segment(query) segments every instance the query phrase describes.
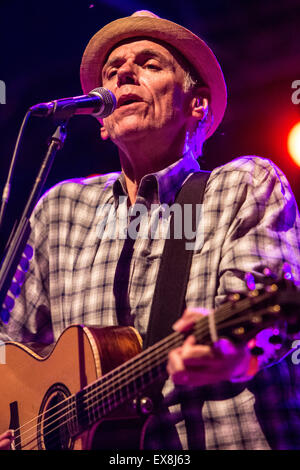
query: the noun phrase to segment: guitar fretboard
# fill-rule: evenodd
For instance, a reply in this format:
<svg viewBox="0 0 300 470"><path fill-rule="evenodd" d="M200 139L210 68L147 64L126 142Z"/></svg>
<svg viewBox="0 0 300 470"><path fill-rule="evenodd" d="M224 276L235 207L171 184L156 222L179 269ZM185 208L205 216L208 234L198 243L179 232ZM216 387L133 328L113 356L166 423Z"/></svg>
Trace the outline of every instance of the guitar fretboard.
<svg viewBox="0 0 300 470"><path fill-rule="evenodd" d="M175 332L170 335L104 376L93 383L85 387L78 393L68 398L68 430L71 436L78 434L111 413L123 404L137 397L145 389L158 380L167 377L166 366L168 358L168 353L173 349L182 345L187 334ZM250 322L256 303L260 305L266 303L268 306L268 300L273 296L275 292L264 292L263 294L240 300L237 304L229 302L214 311L214 323L223 333L231 330L241 321L239 315L242 311L245 325ZM208 315L200 318L193 327L193 332L198 342L206 342L211 340L211 323Z"/></svg>
<svg viewBox="0 0 300 470"><path fill-rule="evenodd" d="M180 333L173 333L169 337L144 351L124 364L118 367L93 383L85 387L75 395L69 398L69 414L68 427L71 435L75 435L92 425L115 410L123 404L135 398L146 388L158 380L166 377L166 365L169 351L174 348L182 345L184 339L184 335Z"/></svg>

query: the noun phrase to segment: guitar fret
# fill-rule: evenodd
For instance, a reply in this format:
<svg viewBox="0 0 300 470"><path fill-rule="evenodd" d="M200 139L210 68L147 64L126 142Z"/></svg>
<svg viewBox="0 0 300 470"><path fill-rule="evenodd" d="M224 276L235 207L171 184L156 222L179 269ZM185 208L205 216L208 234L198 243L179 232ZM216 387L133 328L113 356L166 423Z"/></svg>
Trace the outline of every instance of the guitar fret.
<svg viewBox="0 0 300 470"><path fill-rule="evenodd" d="M79 433L79 425L77 417L76 402L76 398L77 397L73 396L68 398L68 404L67 409L68 409L67 413L68 417L67 421L67 425L70 436L74 436Z"/></svg>
<svg viewBox="0 0 300 470"><path fill-rule="evenodd" d="M74 432L86 424L91 425L110 413L123 403L134 398L145 388L150 385L156 380L166 376L166 364L169 351L175 347L181 345L184 339L184 335L180 333L174 333L147 350L143 351L139 356L118 367L100 379L84 388L77 396L76 405L77 414L82 414L78 419L74 416L71 428ZM197 322L194 332L198 340L209 337L209 325L208 318L204 317L201 321ZM226 317L226 309L221 308L217 314L215 320L218 320L218 316Z"/></svg>
<svg viewBox="0 0 300 470"><path fill-rule="evenodd" d="M152 384L156 380L166 376L166 365L169 351L175 347L180 346L184 340L184 335L181 333L173 333L173 334L139 354L139 356L116 368L94 383L86 387L84 393L86 395L85 402L85 407L88 412L88 419L90 425L110 413L123 403L136 397L143 389ZM209 338L210 334L209 322L207 317L203 317L195 326L194 333L198 341ZM215 318L216 323L230 315L226 308L221 307L216 313ZM242 308L248 307L245 301Z"/></svg>
<svg viewBox="0 0 300 470"><path fill-rule="evenodd" d="M87 411L89 425L93 425L96 421L100 419L100 416L98 407L95 407L93 403L93 394L90 393L90 390L92 390L95 388L95 384L91 384L93 385L89 386L89 391L85 391L85 398L84 396L85 404L85 408Z"/></svg>
<svg viewBox="0 0 300 470"><path fill-rule="evenodd" d="M129 400L133 400L143 389L151 384L157 379L166 375L165 369L168 352L170 348L169 343L165 346L163 341L156 351L154 346L151 351L145 351L140 355L139 360L133 359L131 367L128 367L128 363L120 366L95 382L87 386L80 392L76 395L75 404L75 409L78 416L73 415L70 429L74 434L84 427L89 426L93 424L116 409L120 405ZM181 335L175 335L175 341L181 341Z"/></svg>
<svg viewBox="0 0 300 470"><path fill-rule="evenodd" d="M91 425L93 423L94 417L94 415L93 417L95 411L94 410L90 403L90 398L88 395L87 400L85 396L85 408L87 411L87 417L89 425Z"/></svg>
<svg viewBox="0 0 300 470"><path fill-rule="evenodd" d="M91 406L90 404L92 411L93 409L93 416L94 422L98 421L101 417L103 415L103 411L101 415L101 410L99 406L94 406L93 403L93 395L92 395L90 400ZM96 384L93 384L92 389L96 389Z"/></svg>
<svg viewBox="0 0 300 470"><path fill-rule="evenodd" d="M171 340L167 339L140 354L139 358L133 358L132 365L124 364L120 366L95 382L87 386L75 396L74 404L71 408L72 412L70 420L70 433L74 434L98 421L104 416L109 414L126 401L132 400L145 388L150 385L156 380L166 375L166 365L168 353L170 349L182 343L183 335L175 333Z"/></svg>

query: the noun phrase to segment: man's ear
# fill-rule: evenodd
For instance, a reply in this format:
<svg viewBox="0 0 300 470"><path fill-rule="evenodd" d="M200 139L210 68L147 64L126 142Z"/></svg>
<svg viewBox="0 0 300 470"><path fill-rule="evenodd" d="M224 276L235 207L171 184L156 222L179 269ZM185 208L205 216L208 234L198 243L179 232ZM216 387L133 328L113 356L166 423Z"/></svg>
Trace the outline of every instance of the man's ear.
<svg viewBox="0 0 300 470"><path fill-rule="evenodd" d="M207 117L208 113L209 106L208 99L207 97L199 96L200 95L193 97L191 104L191 113L192 117L196 118L197 121L201 121L205 119Z"/></svg>
<svg viewBox="0 0 300 470"><path fill-rule="evenodd" d="M205 119L208 114L209 110L210 95L210 91L208 87L204 85L205 86L198 86L191 90L190 101L190 116L198 121Z"/></svg>

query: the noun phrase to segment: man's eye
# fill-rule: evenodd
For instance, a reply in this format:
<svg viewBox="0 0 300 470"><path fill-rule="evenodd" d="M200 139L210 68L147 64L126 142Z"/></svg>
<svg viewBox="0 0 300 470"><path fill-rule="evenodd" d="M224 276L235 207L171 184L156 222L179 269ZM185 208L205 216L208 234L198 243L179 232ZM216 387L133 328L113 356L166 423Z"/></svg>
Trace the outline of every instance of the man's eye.
<svg viewBox="0 0 300 470"><path fill-rule="evenodd" d="M107 75L107 79L111 79L112 77L116 75L117 72L116 69L112 69L114 70L109 70L111 71L107 72L106 77Z"/></svg>
<svg viewBox="0 0 300 470"><path fill-rule="evenodd" d="M156 70L160 70L160 67L156 64L150 63L146 63L145 66L145 68Z"/></svg>

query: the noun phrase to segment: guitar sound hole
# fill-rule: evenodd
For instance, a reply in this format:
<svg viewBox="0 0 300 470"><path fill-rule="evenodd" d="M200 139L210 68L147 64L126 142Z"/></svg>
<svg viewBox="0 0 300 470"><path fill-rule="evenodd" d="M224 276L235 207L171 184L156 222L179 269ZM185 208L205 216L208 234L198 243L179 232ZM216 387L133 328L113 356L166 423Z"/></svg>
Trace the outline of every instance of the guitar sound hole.
<svg viewBox="0 0 300 470"><path fill-rule="evenodd" d="M70 436L68 426L68 415L65 400L71 393L61 384L56 384L50 388L45 396L41 406L39 424L38 423L39 445L39 449L48 450L69 450L73 448L73 441Z"/></svg>

